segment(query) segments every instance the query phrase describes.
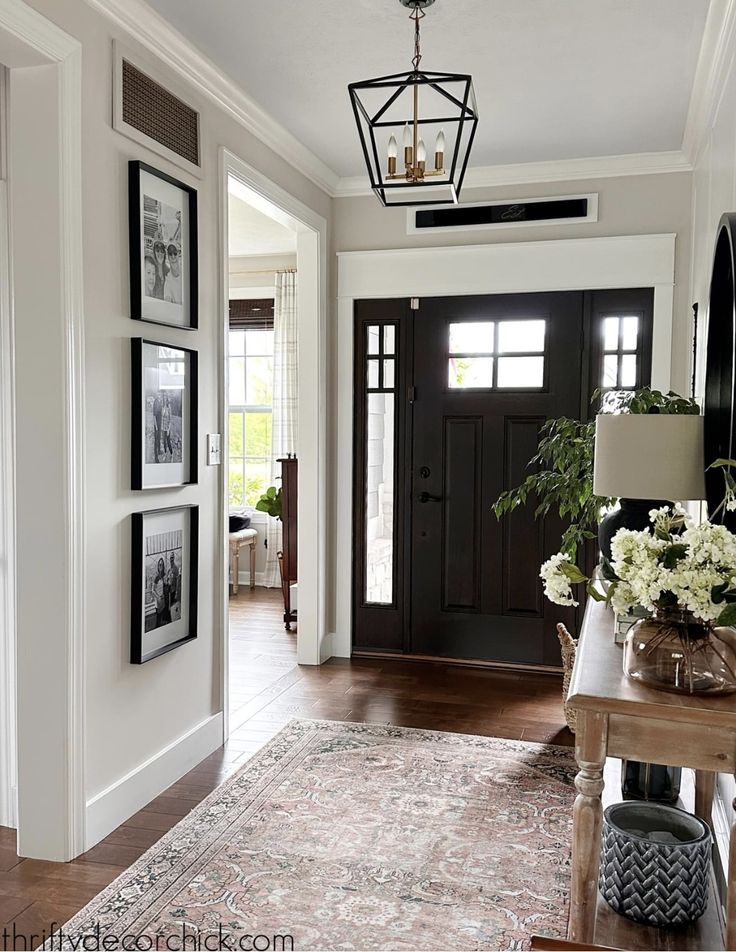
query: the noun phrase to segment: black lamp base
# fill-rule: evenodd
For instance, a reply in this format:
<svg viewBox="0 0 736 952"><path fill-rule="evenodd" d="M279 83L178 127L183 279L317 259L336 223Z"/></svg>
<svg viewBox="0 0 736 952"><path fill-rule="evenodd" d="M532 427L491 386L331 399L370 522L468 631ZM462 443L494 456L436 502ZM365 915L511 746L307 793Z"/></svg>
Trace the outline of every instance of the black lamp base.
<svg viewBox="0 0 736 952"><path fill-rule="evenodd" d="M648 500L620 498L620 508L614 509L604 517L599 526L598 535L599 547L606 564L611 562L611 540L619 529L624 528L636 531L641 531L651 526L649 512L653 509L657 509L666 506L672 507L672 503L664 500Z"/></svg>

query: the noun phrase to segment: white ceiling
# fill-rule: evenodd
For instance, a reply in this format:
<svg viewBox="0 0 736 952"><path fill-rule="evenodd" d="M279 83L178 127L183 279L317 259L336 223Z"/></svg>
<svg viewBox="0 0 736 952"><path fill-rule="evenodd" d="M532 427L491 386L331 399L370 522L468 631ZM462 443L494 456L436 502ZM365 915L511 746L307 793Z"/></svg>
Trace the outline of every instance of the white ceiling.
<svg viewBox="0 0 736 952"><path fill-rule="evenodd" d="M471 166L482 166L676 150L680 149L709 0L437 0L422 23L424 68L473 73L480 120ZM365 173L346 88L348 83L410 68L413 30L405 8L396 0L237 0L147 0L152 6L341 177Z"/></svg>
<svg viewBox="0 0 736 952"><path fill-rule="evenodd" d="M295 232L262 213L235 195L231 191L229 195L229 257L242 257L254 255L275 255L296 253L297 237Z"/></svg>

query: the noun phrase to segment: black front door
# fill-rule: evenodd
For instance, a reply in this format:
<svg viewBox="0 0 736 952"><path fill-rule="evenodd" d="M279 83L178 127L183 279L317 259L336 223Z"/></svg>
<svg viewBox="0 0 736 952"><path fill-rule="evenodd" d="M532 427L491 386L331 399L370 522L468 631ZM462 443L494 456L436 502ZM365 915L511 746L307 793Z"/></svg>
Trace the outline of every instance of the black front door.
<svg viewBox="0 0 736 952"><path fill-rule="evenodd" d="M582 418L590 412L590 394L598 387L632 388L647 385L650 379L653 294L650 289L562 292L421 299L413 309L409 300L376 300L355 302L355 423L353 613L353 642L356 652L398 653L524 665L560 666L555 622L574 624L574 613L545 601L538 571L542 562L558 549L564 527L558 516L536 521L532 503L497 521L492 506L502 491L519 485L537 448L540 429L547 419L563 416Z"/></svg>
<svg viewBox="0 0 736 952"><path fill-rule="evenodd" d="M519 483L537 446L540 427L549 417L576 416L580 407L583 322L583 293L559 293L423 299L415 321L411 573L411 652L417 654L536 664L560 663L554 625L561 613L543 598L538 572L542 562L559 544L559 526L535 520L531 506L498 521L491 507L503 490Z"/></svg>

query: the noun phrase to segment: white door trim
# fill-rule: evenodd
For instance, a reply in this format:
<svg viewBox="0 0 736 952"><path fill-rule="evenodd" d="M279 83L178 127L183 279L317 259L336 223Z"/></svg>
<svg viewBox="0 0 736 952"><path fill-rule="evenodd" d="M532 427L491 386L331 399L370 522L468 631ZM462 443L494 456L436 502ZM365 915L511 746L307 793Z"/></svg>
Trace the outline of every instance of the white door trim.
<svg viewBox="0 0 736 952"><path fill-rule="evenodd" d="M57 68L59 132L59 191L61 272L59 289L63 314L61 334L64 370L64 457L66 514L65 563L59 566L67 596L60 628L65 645L66 669L58 673L65 686L65 709L56 712L66 731L66 774L63 780L64 811L67 823L56 844L49 844L49 859L69 860L83 850L85 810L84 767L84 735L85 532L84 359L82 207L82 49L80 43L22 0L0 0L0 30L15 43L21 60L26 54L31 65L47 62ZM17 692L18 746L22 745L23 712L40 703L38 696L26 696ZM7 64L10 68L27 64L21 61ZM19 828L19 843L23 844L24 830ZM45 661L39 657L40 669Z"/></svg>
<svg viewBox="0 0 736 952"><path fill-rule="evenodd" d="M326 532L327 516L326 474L327 434L327 223L324 218L232 153L223 147L220 154L220 197L221 203L220 258L222 269L220 312L222 317L220 341L221 380L220 430L223 436L221 483L221 577L222 691L227 736L228 654L228 600L227 591L228 551L226 525L227 509L227 427L226 412L228 299L228 177L233 176L249 189L255 198L264 199L272 212L274 207L284 215L284 222L297 230L299 358L299 428L297 456L299 460L298 551L299 577L299 619L297 640L298 662L302 664L319 664L331 655L326 622L327 560Z"/></svg>
<svg viewBox="0 0 736 952"><path fill-rule="evenodd" d="M334 656L349 657L351 653L352 625L352 546L353 404L353 313L355 300L370 298L399 298L641 287L654 287L654 313L652 387L667 390L670 385L675 252L675 234L662 234L493 244L338 253L337 375L336 550L336 630L332 637Z"/></svg>

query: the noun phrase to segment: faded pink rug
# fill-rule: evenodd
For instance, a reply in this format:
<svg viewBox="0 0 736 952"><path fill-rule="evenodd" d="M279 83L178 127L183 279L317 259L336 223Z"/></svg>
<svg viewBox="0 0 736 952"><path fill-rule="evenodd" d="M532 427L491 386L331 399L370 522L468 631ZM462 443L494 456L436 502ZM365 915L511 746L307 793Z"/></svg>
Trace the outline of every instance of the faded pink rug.
<svg viewBox="0 0 736 952"><path fill-rule="evenodd" d="M105 936L141 936L136 948L180 949L213 948L324 950L494 950L527 948L533 932L564 938L567 922L574 762L569 748L388 726L300 720L291 723L66 925L62 948L73 948L85 934L102 942Z"/></svg>

